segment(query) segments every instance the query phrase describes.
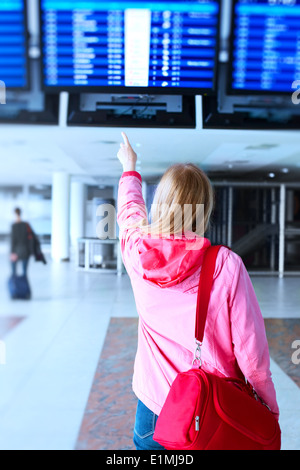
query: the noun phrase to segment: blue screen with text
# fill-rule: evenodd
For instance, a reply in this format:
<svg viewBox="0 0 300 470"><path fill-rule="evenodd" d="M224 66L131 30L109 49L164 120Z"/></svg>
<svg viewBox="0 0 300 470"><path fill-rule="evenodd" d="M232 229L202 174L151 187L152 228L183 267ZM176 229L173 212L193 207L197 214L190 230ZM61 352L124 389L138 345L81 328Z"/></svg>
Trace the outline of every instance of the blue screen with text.
<svg viewBox="0 0 300 470"><path fill-rule="evenodd" d="M232 89L241 91L276 92L291 92L293 83L300 79L300 0L237 0L234 7L233 51L232 66Z"/></svg>
<svg viewBox="0 0 300 470"><path fill-rule="evenodd" d="M43 68L44 84L48 87L70 88L75 87L155 87L212 89L214 84L219 23L219 2L214 0L182 1L145 1L135 0L113 1L74 1L41 0L43 59Z"/></svg>
<svg viewBox="0 0 300 470"><path fill-rule="evenodd" d="M0 80L5 83L7 88L23 88L27 87L27 61L25 15L25 6L23 0L0 0Z"/></svg>

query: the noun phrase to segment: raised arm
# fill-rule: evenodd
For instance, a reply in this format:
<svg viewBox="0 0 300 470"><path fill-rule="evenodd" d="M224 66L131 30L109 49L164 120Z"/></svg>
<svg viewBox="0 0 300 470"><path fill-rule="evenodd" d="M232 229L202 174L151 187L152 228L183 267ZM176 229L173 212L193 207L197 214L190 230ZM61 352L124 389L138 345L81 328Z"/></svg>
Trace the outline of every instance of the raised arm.
<svg viewBox="0 0 300 470"><path fill-rule="evenodd" d="M129 142L128 138L123 132L122 134L124 141L121 145L118 156L124 171L119 184L118 203L118 223L120 230L121 247L125 264L127 268L129 261L134 259L133 253L141 236L137 229L141 226L148 223L147 212L142 192L142 177L136 170L137 156Z"/></svg>
<svg viewBox="0 0 300 470"><path fill-rule="evenodd" d="M121 143L119 152L118 153L118 157L123 167L123 171L126 172L132 172L136 171L137 158L137 154L134 151L132 147L126 134L122 132L122 136L125 143Z"/></svg>

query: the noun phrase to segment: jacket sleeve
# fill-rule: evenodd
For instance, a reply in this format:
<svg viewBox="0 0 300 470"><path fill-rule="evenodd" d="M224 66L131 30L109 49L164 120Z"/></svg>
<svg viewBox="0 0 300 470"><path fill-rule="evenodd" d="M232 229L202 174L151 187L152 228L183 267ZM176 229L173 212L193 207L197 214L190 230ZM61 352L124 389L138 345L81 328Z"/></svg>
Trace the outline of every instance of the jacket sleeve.
<svg viewBox="0 0 300 470"><path fill-rule="evenodd" d="M138 248L137 246L141 235L138 230L138 227L148 223L148 218L145 203L142 192L142 179L140 174L136 172L124 172L119 184L118 201L118 223L120 230L121 249L124 263L127 269L135 258L134 253Z"/></svg>
<svg viewBox="0 0 300 470"><path fill-rule="evenodd" d="M11 230L11 254L17 253L16 252L16 248L17 240L15 227L16 226L12 225Z"/></svg>
<svg viewBox="0 0 300 470"><path fill-rule="evenodd" d="M232 339L234 347L235 356L242 372L260 397L270 408L278 420L279 417L279 410L276 398L275 388L272 380L270 368L270 359L269 350L264 322L256 296L253 286L247 271L240 257L234 276L231 291L229 304L231 321Z"/></svg>

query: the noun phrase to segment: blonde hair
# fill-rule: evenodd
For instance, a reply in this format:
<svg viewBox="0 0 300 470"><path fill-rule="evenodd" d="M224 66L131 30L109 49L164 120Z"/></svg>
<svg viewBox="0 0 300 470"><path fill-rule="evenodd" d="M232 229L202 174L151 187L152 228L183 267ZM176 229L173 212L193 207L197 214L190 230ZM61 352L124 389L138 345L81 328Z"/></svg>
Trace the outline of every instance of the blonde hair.
<svg viewBox="0 0 300 470"><path fill-rule="evenodd" d="M149 233L153 236L180 236L190 232L203 237L208 228L212 212L214 208L214 190L206 174L198 166L190 164L180 164L174 165L168 169L162 178L160 183L156 191L151 211L151 221L150 225L142 227L143 232Z"/></svg>

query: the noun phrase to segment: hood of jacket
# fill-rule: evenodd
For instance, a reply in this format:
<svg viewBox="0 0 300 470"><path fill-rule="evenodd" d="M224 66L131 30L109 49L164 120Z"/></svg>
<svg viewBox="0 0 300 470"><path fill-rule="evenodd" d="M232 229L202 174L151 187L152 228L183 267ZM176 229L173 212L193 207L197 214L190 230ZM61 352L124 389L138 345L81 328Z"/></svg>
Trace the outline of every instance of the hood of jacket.
<svg viewBox="0 0 300 470"><path fill-rule="evenodd" d="M172 236L167 238L151 237L143 237L139 243L139 255L143 278L157 285L162 288L170 288L182 282L197 271L202 264L205 252L212 245L208 239L199 237L194 234L187 234L179 238Z"/></svg>

